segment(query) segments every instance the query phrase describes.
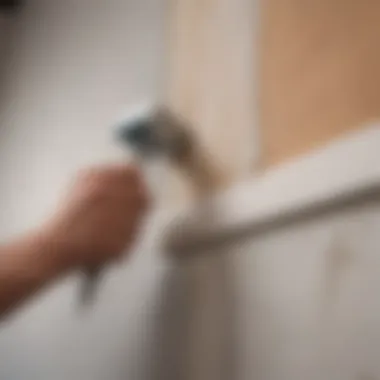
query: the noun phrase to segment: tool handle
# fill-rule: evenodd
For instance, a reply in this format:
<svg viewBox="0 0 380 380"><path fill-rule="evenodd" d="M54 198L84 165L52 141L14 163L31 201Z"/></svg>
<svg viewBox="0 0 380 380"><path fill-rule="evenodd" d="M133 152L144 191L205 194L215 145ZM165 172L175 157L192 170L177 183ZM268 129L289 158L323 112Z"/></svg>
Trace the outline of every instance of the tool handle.
<svg viewBox="0 0 380 380"><path fill-rule="evenodd" d="M85 306L89 305L93 303L96 297L98 287L100 280L101 272L101 268L96 268L89 270L88 268L85 272L85 276L84 281L81 285L80 302L81 306Z"/></svg>

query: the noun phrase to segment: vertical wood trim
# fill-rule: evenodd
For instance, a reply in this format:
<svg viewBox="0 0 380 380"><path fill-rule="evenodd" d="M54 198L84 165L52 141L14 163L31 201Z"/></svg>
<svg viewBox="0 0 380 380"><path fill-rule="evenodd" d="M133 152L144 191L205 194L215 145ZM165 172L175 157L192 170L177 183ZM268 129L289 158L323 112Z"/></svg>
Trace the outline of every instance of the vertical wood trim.
<svg viewBox="0 0 380 380"><path fill-rule="evenodd" d="M254 79L255 75L253 53L255 38L253 28L255 2L248 0L179 0L171 2L171 30L170 37L171 45L170 64L170 75L167 96L171 108L187 119L192 129L212 161L217 167L222 183L229 184L251 172L257 150L254 111L255 98Z"/></svg>
<svg viewBox="0 0 380 380"><path fill-rule="evenodd" d="M255 36L254 32L255 2L251 0L171 0L171 17L169 80L167 95L167 101L170 107L187 121L203 149L205 155L215 169L220 187L224 187L243 177L250 175L257 150L254 115L255 111L254 70L253 53ZM211 255L193 259L187 268L188 282L191 291L189 296L190 324L186 330L182 348L186 353L186 363L183 370L183 379L200 380L221 380L235 378L231 373L232 355L230 351L234 325L231 321L233 280L230 256L215 251ZM175 194L188 201L191 186L175 175Z"/></svg>

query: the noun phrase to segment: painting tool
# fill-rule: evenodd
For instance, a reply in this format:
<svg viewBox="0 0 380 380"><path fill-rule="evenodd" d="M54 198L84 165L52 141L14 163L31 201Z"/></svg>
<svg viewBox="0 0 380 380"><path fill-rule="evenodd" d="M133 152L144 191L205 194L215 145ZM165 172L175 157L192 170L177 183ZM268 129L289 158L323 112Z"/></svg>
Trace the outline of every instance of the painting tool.
<svg viewBox="0 0 380 380"><path fill-rule="evenodd" d="M194 193L198 198L202 198L213 192L220 185L220 181L215 169L206 155L199 142L191 131L187 121L164 106L148 105L133 108L124 119L119 124L117 130L117 136L120 141L133 151L138 162L145 166L149 166L156 158L164 158L170 164L177 168L180 173L187 178L192 188Z"/></svg>
<svg viewBox="0 0 380 380"><path fill-rule="evenodd" d="M144 167L143 173L158 159L164 159L170 164L174 165L181 173L187 177L195 195L200 199L204 199L215 190L219 183L219 178L215 175L216 171L212 167L204 154L199 144L191 133L186 121L163 106L144 104L129 109L127 114L116 124L116 139L134 153L135 160L139 166ZM81 303L86 306L94 299L99 282L100 270L95 270L86 273L86 279L81 292ZM152 189L153 194L156 189Z"/></svg>

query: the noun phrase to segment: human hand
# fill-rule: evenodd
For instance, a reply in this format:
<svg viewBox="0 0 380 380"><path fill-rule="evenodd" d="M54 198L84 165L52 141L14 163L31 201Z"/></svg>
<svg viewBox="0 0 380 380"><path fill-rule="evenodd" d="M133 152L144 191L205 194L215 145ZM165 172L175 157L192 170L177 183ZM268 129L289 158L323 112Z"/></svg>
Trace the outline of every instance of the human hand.
<svg viewBox="0 0 380 380"><path fill-rule="evenodd" d="M44 233L58 249L54 250L59 253L58 259L65 267L96 268L108 262L119 258L125 250L131 247L138 233L138 229L148 202L146 190L139 172L136 168L126 165L110 165L91 169L80 173L66 200L56 214L44 229Z"/></svg>

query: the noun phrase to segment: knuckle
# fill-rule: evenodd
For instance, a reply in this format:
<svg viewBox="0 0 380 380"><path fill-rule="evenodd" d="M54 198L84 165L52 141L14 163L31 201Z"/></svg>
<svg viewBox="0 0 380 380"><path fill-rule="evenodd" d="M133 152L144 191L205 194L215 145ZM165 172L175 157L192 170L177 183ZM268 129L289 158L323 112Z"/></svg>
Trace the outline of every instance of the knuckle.
<svg viewBox="0 0 380 380"><path fill-rule="evenodd" d="M139 173L139 171L137 167L133 165L128 164L124 166L123 170L125 174L131 177L138 177Z"/></svg>
<svg viewBox="0 0 380 380"><path fill-rule="evenodd" d="M94 201L98 201L109 197L109 190L107 186L102 182L96 181L92 181L94 182L88 183L87 192L87 194L90 199Z"/></svg>
<svg viewBox="0 0 380 380"><path fill-rule="evenodd" d="M141 181L141 175L137 168L132 166L127 166L123 172L122 178L125 182L126 184L131 185L131 184L138 185Z"/></svg>
<svg viewBox="0 0 380 380"><path fill-rule="evenodd" d="M101 175L97 169L88 169L79 174L78 184L79 183L81 185L93 190L98 189L103 183L104 182Z"/></svg>

